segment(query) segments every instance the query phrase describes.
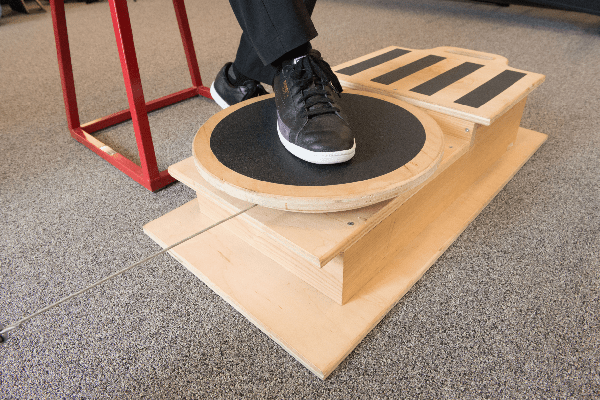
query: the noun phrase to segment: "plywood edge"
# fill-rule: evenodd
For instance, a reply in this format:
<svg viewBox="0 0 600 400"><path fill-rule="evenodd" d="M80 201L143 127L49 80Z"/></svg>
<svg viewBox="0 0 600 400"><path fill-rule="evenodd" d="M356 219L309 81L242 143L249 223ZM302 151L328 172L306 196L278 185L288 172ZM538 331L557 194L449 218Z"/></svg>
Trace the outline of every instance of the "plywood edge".
<svg viewBox="0 0 600 400"><path fill-rule="evenodd" d="M337 66L332 69L339 71L367 60L374 59L379 55L395 49L407 50L408 53L370 67L363 71L348 75L338 71L341 86L351 89L380 94L389 96L424 109L437 112L486 126L490 125L546 80L544 75L519 69L509 66L506 58L498 55L478 51L445 46L428 49L411 49L395 46L390 46L383 49ZM525 74L523 78L486 103L477 107L472 107L454 102L456 98L442 91L433 96L421 94L404 90L405 85L414 86L415 82L401 84L385 85L373 81L378 75L372 74L384 74L395 67L394 63L405 66L425 55L429 56L436 55L444 58L444 62L452 60L458 63L470 61L483 65L491 75L501 70L512 71ZM411 74L413 77L423 73L424 69ZM441 100L445 96L451 96L445 100ZM447 87L452 91L452 84ZM429 79L433 78L438 75L432 75ZM420 80L426 77L414 78ZM410 81L410 77L403 78Z"/></svg>
<svg viewBox="0 0 600 400"><path fill-rule="evenodd" d="M316 249L309 249L307 244L302 242L298 237L294 238L278 231L255 218L255 209L240 217L256 230L270 236L272 240L284 246L294 253L301 257L316 268L321 268L337 256L339 252L332 255L329 249L336 246L339 239L346 237L343 235L334 237L320 236L324 244ZM192 156L169 167L169 174L197 192L201 192L215 206L232 214L248 207L251 203L233 197L211 186L205 181L197 170ZM330 214L323 213L319 214L287 213L277 210L271 210L259 205L258 208L267 210L277 215L284 214L285 219L296 218L303 220L310 219L309 224L321 223L339 228L347 227L346 223L338 220Z"/></svg>
<svg viewBox="0 0 600 400"><path fill-rule="evenodd" d="M544 144L548 137L547 135L524 128L519 128L516 139L514 144L501 159L496 162L489 170L494 172L489 172L480 177L473 185L458 198L442 214L439 219L450 221L454 219L459 219L466 222L464 228L453 235L448 237L444 247L440 248L438 257L456 240L464 230L514 177L537 150ZM473 188L485 188L486 195L478 199ZM478 210L474 212L473 207L465 207L466 204L478 201ZM503 182L502 185L494 184L500 174ZM428 226L429 231L436 228L432 226Z"/></svg>
<svg viewBox="0 0 600 400"><path fill-rule="evenodd" d="M450 246L508 183L547 139L547 135L520 127L514 146L508 151L438 217L406 247L401 251L394 254L387 261L387 265L346 303L345 307L351 307L371 296L378 296L385 304L373 318L370 324L361 332L361 336L356 341L356 346L375 327ZM410 270L397 267L402 264ZM326 372L325 379L330 374Z"/></svg>
<svg viewBox="0 0 600 400"><path fill-rule="evenodd" d="M286 321L277 319L277 326L271 326L255 316L243 302L245 298L235 297L235 293L228 293L235 288L229 285L220 288L201 271L206 263L191 263L181 251L179 246L169 252L187 268L202 280L228 303L279 345L295 359L321 379L327 378L427 270L468 225L507 183L547 138L544 134L520 128L514 146L508 151L477 181L460 196L431 224L402 251L394 256L378 275L370 281L344 307L331 307L328 299L309 290L312 295L298 300L308 301L307 306L311 307L316 317L325 319L311 322L314 326L314 340L318 341L325 336L332 334L331 327L340 324L332 333L340 336L340 340L331 342L332 346L342 348L332 352L326 362L321 358L317 361L306 355L294 342L296 336L290 332ZM196 201L192 201L144 226L144 232L163 247L168 243L194 232L182 232L176 221L170 220L174 212L185 213L193 207L198 208ZM179 236L161 240L166 229L170 229ZM276 302L265 302L265 307L272 307L274 312L280 312ZM273 276L264 275L263 280L282 278L289 279L283 275ZM186 229L190 230L188 217L183 219ZM294 320L298 317L293 313L285 317ZM225 267L223 273L236 274ZM197 248L190 245L186 251L190 251ZM322 312L329 308L329 314ZM319 329L327 330L320 334ZM201 226L192 228L200 230ZM175 224L169 228L169 223Z"/></svg>
<svg viewBox="0 0 600 400"><path fill-rule="evenodd" d="M282 211L304 213L314 213L318 214L345 211L369 206L392 198L408 190L424 181L434 172L441 156L433 160L429 169L413 175L409 173L406 168L400 168L387 175L397 174L412 175L409 179L403 179L390 189L380 189L364 194L358 194L354 193L336 196L327 195L324 189L321 196L310 197L306 196L300 197L266 193L260 190L252 190L235 185L220 178L203 169L195 159L196 164L200 169L202 177L216 188L232 196L247 202L260 204L266 207ZM297 187L296 191L300 193L302 189L319 189L323 187ZM387 182L394 182L385 175L377 178ZM353 191L358 191L356 184Z"/></svg>
<svg viewBox="0 0 600 400"><path fill-rule="evenodd" d="M513 98L513 101L507 103L495 116L490 119L490 124L483 124L487 126L492 124L501 117L509 111L516 105L526 98L532 91L538 87L545 81L545 76L543 75L530 73L539 77L540 77L522 93L520 95Z"/></svg>
<svg viewBox="0 0 600 400"><path fill-rule="evenodd" d="M337 303L342 305L343 265L332 265L328 268L321 268L317 258L313 256L314 260L308 261L304 254L299 254L293 251L298 246L290 246L287 240L279 235L273 235L266 232L267 228L257 223L250 222L247 215L241 215L225 224L225 228L247 244L260 252ZM198 198L202 213L217 221L234 213L220 209L218 205L207 204L207 200L202 193L198 193ZM307 228L308 234L311 230Z"/></svg>
<svg viewBox="0 0 600 400"><path fill-rule="evenodd" d="M170 166L169 165L168 170L169 174L180 182L192 189L196 190L195 182L194 181L193 176L189 175L190 167L195 168L194 161L192 156L189 157Z"/></svg>
<svg viewBox="0 0 600 400"><path fill-rule="evenodd" d="M228 288L217 285L210 277L203 273L201 265L191 263L177 246L167 252L171 256L197 277L226 302L247 319L268 337L274 341L295 359L319 378L325 379L327 375L324 371L304 356L294 345L271 329L259 318L252 313L231 293L227 290ZM164 221L177 220L176 214L185 214L190 215L195 211L199 214L203 215L198 209L198 203L193 200L155 220L143 226L143 232L164 249L171 244L163 239L165 234ZM204 219L211 220L208 216L204 215ZM198 237L193 240L201 239Z"/></svg>
<svg viewBox="0 0 600 400"><path fill-rule="evenodd" d="M366 235L381 222L408 200L429 182L434 179L468 151L470 146L470 141L456 137L449 138L446 135L445 140L446 145L454 147L450 150L445 148L443 157L436 170L425 182L402 194L393 199L369 217L366 222L357 227L344 241L340 241L337 246L333 247L328 253L323 256L323 260L330 260L339 254L342 253L361 239Z"/></svg>
<svg viewBox="0 0 600 400"><path fill-rule="evenodd" d="M425 112L389 96L384 96L371 92L349 92L352 94L380 99L403 108L418 118L427 133L424 146L416 156L412 165L399 168L384 175L361 181L325 186L300 186L286 185L254 179L233 170L222 164L212 152L209 145L213 128L221 120L232 113L225 114L221 112L211 118L197 133L193 143L193 157L199 172L203 179L218 189L239 199L271 208L286 211L309 213L321 213L347 210L368 206L394 197L408 190L422 182L433 173L439 162L443 145L443 134L434 119ZM265 101L267 97L260 100Z"/></svg>
<svg viewBox="0 0 600 400"><path fill-rule="evenodd" d="M202 193L204 197L211 201L214 206L232 214L252 204L239 199L234 199L235 204L229 201L225 198L226 194L220 195L215 193L200 182L201 176L198 172L193 157L191 157L169 167L169 172L172 176L198 192ZM258 232L262 232L272 240L284 246L292 252L298 255L317 268L320 268L322 263L318 256L311 253L270 229L260 222L246 214L239 217L242 219L254 229Z"/></svg>
<svg viewBox="0 0 600 400"><path fill-rule="evenodd" d="M176 254L171 254L174 258L200 279L212 290L237 311L241 314L264 334L276 343L301 364L319 378L324 380L332 372L318 367L305 357L290 343L270 330L267 325L262 323L260 319L256 317L225 291L215 284L198 269L183 258Z"/></svg>

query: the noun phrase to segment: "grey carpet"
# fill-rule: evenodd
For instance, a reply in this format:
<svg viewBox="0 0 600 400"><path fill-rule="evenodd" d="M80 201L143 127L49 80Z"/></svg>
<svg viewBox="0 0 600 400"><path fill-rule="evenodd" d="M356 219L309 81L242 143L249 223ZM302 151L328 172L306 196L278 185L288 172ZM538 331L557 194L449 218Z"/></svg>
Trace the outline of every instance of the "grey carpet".
<svg viewBox="0 0 600 400"><path fill-rule="evenodd" d="M465 1L361 1L321 0L313 16L320 35L313 43L333 66L392 44L417 49L448 45L504 55L514 67L547 75L546 82L530 96L521 126L549 134L549 140L410 291L325 382L320 381L172 258L165 255L29 322L0 347L0 399L107 398L523 398L598 398L600 394L600 195L598 173L600 166L600 16L520 6L502 7ZM177 183L153 195L74 140L68 135L50 14L15 15L5 4L0 22L0 321L9 323L160 249L142 231L142 226L195 197L193 191ZM66 4L82 122L127 108L107 2ZM170 1L141 0L129 3L145 94L148 101L191 85ZM188 2L187 6L203 79L209 85L220 67L234 56L240 31L226 1L197 1ZM220 108L209 100L196 98L154 113L150 119L161 168L191 156L191 141L198 127ZM101 138L133 159L137 156L130 123L102 132Z"/></svg>

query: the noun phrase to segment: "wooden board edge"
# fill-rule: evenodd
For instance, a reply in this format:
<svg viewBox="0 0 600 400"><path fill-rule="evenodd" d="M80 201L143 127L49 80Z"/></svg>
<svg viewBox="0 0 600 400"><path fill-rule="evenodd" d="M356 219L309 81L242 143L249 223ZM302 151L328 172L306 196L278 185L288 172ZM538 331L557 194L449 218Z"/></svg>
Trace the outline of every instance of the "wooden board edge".
<svg viewBox="0 0 600 400"><path fill-rule="evenodd" d="M363 224L358 227L347 237L345 241L341 242L322 257L323 261L323 265L352 246L371 231L376 226L401 206L429 182L433 180L462 156L466 154L469 149L469 142L463 139L458 138L454 141L461 146L457 151L453 152L451 156L447 159L443 159L439 164L435 172L424 182L394 198L387 204L376 212Z"/></svg>
<svg viewBox="0 0 600 400"><path fill-rule="evenodd" d="M501 117L509 111L516 105L528 96L532 91L538 87L545 81L545 76L541 74L541 78L537 80L524 92L519 96L515 97L512 102L506 104L494 117L490 119L490 125L492 124Z"/></svg>
<svg viewBox="0 0 600 400"><path fill-rule="evenodd" d="M199 182L198 179L203 179L197 170L193 156L169 166L169 173L184 184L197 192L201 192L207 198L215 203L220 203L219 206L223 209L232 214L252 204L242 200L234 199L244 204L233 204L230 200L231 196L215 188L216 193L211 189L212 187L208 182L204 181L211 188L207 188L204 184ZM248 219L248 224L265 231L273 233L273 239L285 246L295 253L299 255L317 268L321 268L342 252L334 250L338 248L337 242L333 247L333 253L329 248L328 250L317 254L313 254L303 246L286 237L278 238L281 235L268 227L264 227L263 223L251 216L251 213L239 217ZM341 225L346 226L347 221L342 221L335 217L341 213L329 213L311 214L321 216L324 220ZM356 231L362 229L362 223L351 230ZM301 217L309 213L289 213L295 214ZM265 207L258 206L260 209Z"/></svg>
<svg viewBox="0 0 600 400"><path fill-rule="evenodd" d="M350 90L351 94L375 98L389 102L405 109L417 117L428 133L423 148L407 165L387 174L364 181L328 186L291 186L261 181L247 177L223 165L210 150L209 141L213 129L221 120L240 108L241 103L220 112L212 117L199 130L193 142L192 152L198 171L203 179L219 190L244 201L283 211L310 213L320 213L345 211L368 206L393 198L409 190L423 182L434 172L442 158L444 143L444 136L436 121L428 113L410 104L404 103L397 98L368 91L363 92ZM243 103L246 105L274 97L271 95ZM369 189L364 189L367 181ZM332 189L337 194L331 195Z"/></svg>
<svg viewBox="0 0 600 400"><path fill-rule="evenodd" d="M522 150L521 141L517 140L509 152L489 169L487 173L461 195L456 201L451 204L445 212L453 215L453 208L464 207L462 199L473 197L470 191L485 191L486 202L471 205L468 211L469 218L460 221L461 228L453 232L451 236L445 239L442 246L433 246L436 250L428 256L424 263L415 271L410 280L410 284L388 298L387 302L356 337L351 346L347 348L342 357L336 358L320 369L299 354L295 354L292 345L278 338L266 330L260 321L248 314L242 306L237 304L225 293L219 288L214 288L200 272L179 257L174 249L169 252L188 269L206 283L213 290L246 318L277 343L304 366L321 379L326 379L365 337L397 303L403 296L423 275L474 219L512 178L547 139L546 135L523 128L519 128L520 139L527 137L531 142ZM422 236L439 237L436 233L435 221L413 241L424 246ZM378 277L382 279L381 275L394 269L395 261L402 259L402 252L394 256L390 264L381 271ZM152 232L149 228L150 223L144 225L144 232L163 247L166 246ZM361 293L373 291L373 286L377 285L376 278L372 280L355 297L361 297ZM501 162L508 165L503 167L508 173L499 170L498 166ZM497 180L499 184L489 185L485 179ZM408 246L409 250L420 254L421 252ZM520 153L514 153L518 149ZM500 172L501 176L496 175Z"/></svg>
<svg viewBox="0 0 600 400"><path fill-rule="evenodd" d="M408 285L398 292L373 320L371 324L363 330L352 348L348 349L346 355L335 364L324 369L325 380L366 336L389 312L440 257L456 240L472 222L489 204L497 195L513 178L545 142L549 136L539 132L519 127L520 143L516 141L511 150L524 150L524 154L515 154L510 152L495 163L486 172L443 212L440 216L412 241L406 250L395 254L385 267L380 271L378 275L356 294L355 298L372 290L369 286L373 286L377 278L381 279L382 275L386 274L386 270L393 269L395 264L404 259L406 252L425 253L418 248L424 246L428 238L440 238L438 226L443 224L444 219L451 219L458 214L455 210L463 208L464 200L473 198L473 191L488 190L485 203L480 203L468 213L468 217L461 220L461 227L450 236L445 238L442 243L434 246L437 250L430 254L412 276ZM503 174L500 178L500 184L490 185L488 181L498 179L497 175L503 167L509 170L509 174ZM528 141L525 149L521 149L524 140Z"/></svg>
<svg viewBox="0 0 600 400"><path fill-rule="evenodd" d="M465 60L471 58L488 61L483 63L487 66L494 65L503 66L507 70L525 73L530 84L523 92L500 108L497 113L490 117L476 114L467 110L462 110L455 107L443 106L430 101L426 98L421 98L399 94L394 88L380 87L376 84L371 85L362 83L358 78L340 73L338 78L343 87L350 89L358 90L386 95L427 110L433 111L483 125L488 126L500 117L545 81L545 75L515 68L508 65L508 59L502 56L485 52L448 46L442 46L429 49L412 49L396 46L390 46L336 66L332 70L342 70L347 67L358 64L394 49L407 50L414 54L427 53L425 54L448 56L442 53L454 54Z"/></svg>
<svg viewBox="0 0 600 400"><path fill-rule="evenodd" d="M275 342L296 360L318 377L323 380L327 377L326 371L323 371L316 366L294 349L292 345L270 332L262 322L234 300L228 293L215 284L206 275L202 274L201 270L187 261L185 258L180 256L174 248L167 253L197 277L221 298L247 319L268 337ZM148 228L151 222L143 226L143 232L147 235L160 246L164 249L169 245L163 241ZM183 207L190 203L197 203L193 200L181 206Z"/></svg>

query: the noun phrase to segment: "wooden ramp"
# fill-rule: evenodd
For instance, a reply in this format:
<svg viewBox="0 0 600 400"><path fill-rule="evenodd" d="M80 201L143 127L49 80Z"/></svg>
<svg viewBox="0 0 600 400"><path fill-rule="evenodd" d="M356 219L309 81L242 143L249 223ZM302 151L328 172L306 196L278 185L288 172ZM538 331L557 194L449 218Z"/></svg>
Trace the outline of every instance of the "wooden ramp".
<svg viewBox="0 0 600 400"><path fill-rule="evenodd" d="M334 70L343 86L350 88L376 92L388 95L429 110L438 111L451 116L488 126L519 102L544 81L544 75L510 68L507 59L498 55L451 47L440 47L428 50L415 50L392 46L337 66Z"/></svg>
<svg viewBox="0 0 600 400"><path fill-rule="evenodd" d="M546 135L519 127L527 93L516 95L508 109L498 106L494 114L487 111L488 125L460 118L445 106L432 110L429 106L421 108L441 130L443 137L440 161L424 181L409 187L393 198L363 207L339 212L299 213L259 206L171 250L171 254L224 299L319 377L326 378L435 261L523 165L546 139ZM246 197L237 198L220 190L205 179L206 171L197 167L198 158L191 157L170 167L169 174L198 192L197 199L146 225L144 231L161 246L166 247L251 205ZM366 62L390 51L390 49L344 64L338 71ZM386 61L389 72L401 68L403 55ZM214 127L222 116L216 114L197 135L206 135L203 129ZM489 63L507 65L497 55ZM429 71L433 74L425 81L433 80L439 71ZM492 68L490 76L499 71Z"/></svg>

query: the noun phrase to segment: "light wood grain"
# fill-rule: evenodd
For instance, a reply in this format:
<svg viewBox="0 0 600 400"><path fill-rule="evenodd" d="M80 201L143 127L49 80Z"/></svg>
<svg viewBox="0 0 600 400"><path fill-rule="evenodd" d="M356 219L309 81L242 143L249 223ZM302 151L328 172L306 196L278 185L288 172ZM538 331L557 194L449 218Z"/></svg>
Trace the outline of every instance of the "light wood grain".
<svg viewBox="0 0 600 400"><path fill-rule="evenodd" d="M388 260L411 243L414 239L472 184L501 157L514 142L525 103L524 99L523 101L489 127L484 127L486 131L479 134L479 139L467 153L438 175L370 230L344 253L344 271L342 305L346 302L388 263ZM388 207L393 207L393 201Z"/></svg>
<svg viewBox="0 0 600 400"><path fill-rule="evenodd" d="M256 207L228 223L227 227L237 236L283 266L288 270L336 302L341 304L349 298L343 298L344 288L344 252L416 192L422 185L394 199L392 208L387 208L391 201L387 201L355 210L333 213L314 214L302 213L293 213L262 207ZM202 213L218 221L247 207L251 204L235 198L218 190L203 179L196 168L193 159L190 158L169 167L169 173L177 179L197 191ZM443 159L438 170L443 171L468 150L468 142L449 135L446 141L447 145ZM354 289L358 282L354 281Z"/></svg>
<svg viewBox="0 0 600 400"><path fill-rule="evenodd" d="M470 148L470 142L450 135L444 158L430 183L420 185L390 201L351 213L305 214L293 213L258 207L228 224L229 229L236 235L339 304L344 304L386 264L386 260L410 241L467 186L500 157L514 140L525 103L523 102L499 119L490 127L481 127L476 145ZM171 175L195 189L203 213L217 221L248 207L248 203L223 193L204 181L189 159L168 168ZM348 225L348 219L356 220L358 225ZM409 227L405 229L395 229L396 224ZM424 215L417 210L428 210Z"/></svg>
<svg viewBox="0 0 600 400"><path fill-rule="evenodd" d="M476 123L488 126L522 100L546 79L543 75L508 67L508 59L497 55L450 47L439 47L434 49L420 50L409 49L410 53L351 76L338 73L338 78L344 87L388 95L422 108ZM455 101L487 81L505 70L510 70L526 73L524 77L494 98L480 107L475 108L455 103ZM484 65L484 66L431 96L409 91L413 88L464 62L470 62ZM373 82L372 79L422 58L428 55L437 55L446 59L402 79L390 85ZM342 64L332 69L339 70L400 47L391 46L376 52Z"/></svg>
<svg viewBox="0 0 600 400"><path fill-rule="evenodd" d="M217 159L210 147L210 137L215 126L225 117L232 114L241 107L251 103L245 102L224 110L212 117L200 128L193 142L193 155L201 176L212 185L222 191L242 200L281 210L301 212L327 212L348 210L363 207L396 197L426 181L435 171L442 159L444 147L443 134L434 119L421 110L390 97L371 93L358 92L349 90L349 93L377 98L396 104L413 114L422 124L427 135L422 150L407 164L387 174L363 181L327 186L293 186L261 181L245 176L228 168ZM261 96L253 101L265 101L265 96Z"/></svg>
<svg viewBox="0 0 600 400"><path fill-rule="evenodd" d="M331 252L332 246L335 246L354 231L360 229L366 218L373 214L383 206L386 202L348 212L315 214L307 213L292 213L259 206L244 214L239 220L247 221L249 225L257 227L253 234L267 234L273 236L273 241L281 243L289 247L289 251L303 258L316 268L320 268L329 262L333 257L328 256ZM169 167L169 173L177 179L198 192L203 198L203 202L207 215L217 218L222 215L230 215L247 207L252 204L233 197L217 189L204 180L195 167L194 161L191 157ZM210 204L205 201L210 199Z"/></svg>
<svg viewBox="0 0 600 400"><path fill-rule="evenodd" d="M231 233L226 227L228 222L171 250L171 254L212 289L312 372L321 378L326 378L425 272L546 139L546 135L520 128L518 137L513 146L479 178L473 182L449 205L398 253L389 256L384 268L372 279L344 306L340 306ZM146 225L143 230L163 248L215 222L200 211L196 200ZM499 144L506 144L507 138L500 134ZM488 140L494 137L495 132L489 132Z"/></svg>
<svg viewBox="0 0 600 400"><path fill-rule="evenodd" d="M113 149L85 131L83 131L83 133L87 141L102 151L106 153L110 156L112 156L118 153Z"/></svg>
<svg viewBox="0 0 600 400"><path fill-rule="evenodd" d="M437 122L445 136L452 136L466 140L467 140L471 146L473 143L475 129L478 124L470 121L460 119L456 117L427 109L427 113Z"/></svg>

